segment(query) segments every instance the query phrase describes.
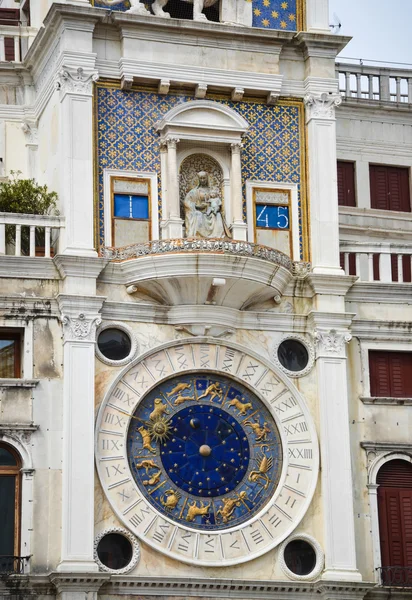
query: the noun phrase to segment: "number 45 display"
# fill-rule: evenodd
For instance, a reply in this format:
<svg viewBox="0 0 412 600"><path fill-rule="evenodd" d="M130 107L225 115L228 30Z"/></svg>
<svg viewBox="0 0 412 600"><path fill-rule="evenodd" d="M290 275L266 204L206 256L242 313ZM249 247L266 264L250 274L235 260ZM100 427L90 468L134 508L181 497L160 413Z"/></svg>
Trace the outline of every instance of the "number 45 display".
<svg viewBox="0 0 412 600"><path fill-rule="evenodd" d="M283 206L260 204L255 206L256 212L256 226L260 228L275 229L289 229L289 207Z"/></svg>

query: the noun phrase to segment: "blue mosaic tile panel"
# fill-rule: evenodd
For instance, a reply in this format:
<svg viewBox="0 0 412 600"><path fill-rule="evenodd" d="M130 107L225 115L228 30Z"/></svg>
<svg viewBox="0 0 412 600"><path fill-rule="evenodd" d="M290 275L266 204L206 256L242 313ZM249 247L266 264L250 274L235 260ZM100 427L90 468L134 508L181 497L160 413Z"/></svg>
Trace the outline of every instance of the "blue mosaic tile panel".
<svg viewBox="0 0 412 600"><path fill-rule="evenodd" d="M107 168L113 169L157 172L159 176L159 199L160 197L160 158L158 135L155 130L155 124L170 110L176 105L193 100L193 96L177 95L162 96L156 93L141 91L123 91L117 88L97 85L97 147L99 195L99 234L101 246L104 242L103 170ZM248 179L292 183L298 184L300 206L302 154L300 128L300 112L298 104L280 104L273 106L251 101L233 102L226 100L213 98L214 101L228 106L239 113L249 124L249 129L243 140L242 156L242 177L243 183ZM299 218L301 245L302 248L302 214ZM243 190L244 214L245 212L245 188ZM161 205L159 211L161 219Z"/></svg>
<svg viewBox="0 0 412 600"><path fill-rule="evenodd" d="M248 0L253 2L253 19L252 26L260 28L272 29L288 31L297 31L297 0Z"/></svg>
<svg viewBox="0 0 412 600"><path fill-rule="evenodd" d="M92 5L97 8L104 8L110 10L118 11L122 11L122 12L127 10L130 8L130 4L128 0L124 0L121 4L115 5L109 7L105 4L102 2L98 0L91 0Z"/></svg>

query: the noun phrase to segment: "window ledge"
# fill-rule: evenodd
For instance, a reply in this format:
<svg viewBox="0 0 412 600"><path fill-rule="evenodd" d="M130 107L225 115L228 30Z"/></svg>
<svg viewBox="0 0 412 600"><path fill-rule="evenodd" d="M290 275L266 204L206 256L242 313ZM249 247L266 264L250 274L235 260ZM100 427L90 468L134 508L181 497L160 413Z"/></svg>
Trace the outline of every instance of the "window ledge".
<svg viewBox="0 0 412 600"><path fill-rule="evenodd" d="M0 388L33 388L37 386L40 380L32 379L7 378L0 378Z"/></svg>
<svg viewBox="0 0 412 600"><path fill-rule="evenodd" d="M369 405L392 405L397 406L408 405L412 405L412 398L405 398L383 397L361 397L360 399L364 404Z"/></svg>

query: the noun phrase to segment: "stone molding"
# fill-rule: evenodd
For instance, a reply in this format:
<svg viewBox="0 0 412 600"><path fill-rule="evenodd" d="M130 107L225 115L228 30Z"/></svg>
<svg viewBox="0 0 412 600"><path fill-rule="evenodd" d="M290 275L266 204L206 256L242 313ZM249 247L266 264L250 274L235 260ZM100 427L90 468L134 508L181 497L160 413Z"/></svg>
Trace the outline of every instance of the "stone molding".
<svg viewBox="0 0 412 600"><path fill-rule="evenodd" d="M402 455L410 461L408 462L412 462L412 443L392 442L375 442L365 441L360 443L361 447L365 450L367 459L368 475L368 484L375 484L376 480L370 480L372 470L377 461L378 461L384 457L397 457L398 455Z"/></svg>
<svg viewBox="0 0 412 600"><path fill-rule="evenodd" d="M346 331L339 331L335 329L323 330L315 329L313 333L313 337L317 347L317 358L326 356L327 357L345 358L345 346L352 339L352 335Z"/></svg>
<svg viewBox="0 0 412 600"><path fill-rule="evenodd" d="M56 88L60 93L61 101L67 93L72 94L86 96L92 96L93 83L98 80L98 72L94 70L86 70L82 67L75 68L63 66L63 68L57 73L56 80Z"/></svg>
<svg viewBox="0 0 412 600"><path fill-rule="evenodd" d="M136 537L129 531L121 527L110 527L100 532L95 538L94 543L94 559L98 565L100 571L120 575L130 572L139 562L141 553L140 549L140 545ZM123 569L112 569L108 567L101 562L97 552L98 545L104 536L113 533L122 535L132 544L132 557L129 563Z"/></svg>
<svg viewBox="0 0 412 600"><path fill-rule="evenodd" d="M342 104L342 97L340 94L324 92L320 94L308 94L304 97L304 101L306 108L306 121L308 122L313 119L330 120L335 120L335 108Z"/></svg>

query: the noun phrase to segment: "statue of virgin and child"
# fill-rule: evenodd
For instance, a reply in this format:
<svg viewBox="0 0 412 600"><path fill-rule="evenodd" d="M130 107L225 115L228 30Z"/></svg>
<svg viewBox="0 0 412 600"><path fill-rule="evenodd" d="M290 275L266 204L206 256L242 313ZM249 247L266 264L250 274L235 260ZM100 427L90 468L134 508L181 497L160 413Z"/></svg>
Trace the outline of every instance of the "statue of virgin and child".
<svg viewBox="0 0 412 600"><path fill-rule="evenodd" d="M197 174L198 182L185 196L183 203L185 218L185 225L186 237L191 238L197 237L208 238L217 238L230 237L229 233L221 213L222 203L219 190L209 186L209 176L207 172L202 171Z"/></svg>

